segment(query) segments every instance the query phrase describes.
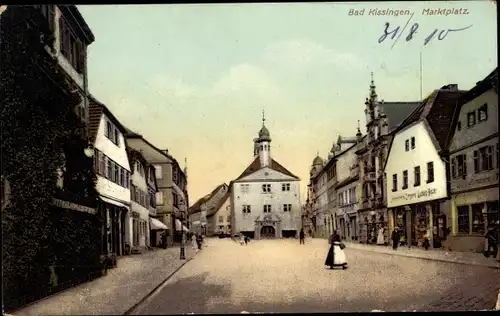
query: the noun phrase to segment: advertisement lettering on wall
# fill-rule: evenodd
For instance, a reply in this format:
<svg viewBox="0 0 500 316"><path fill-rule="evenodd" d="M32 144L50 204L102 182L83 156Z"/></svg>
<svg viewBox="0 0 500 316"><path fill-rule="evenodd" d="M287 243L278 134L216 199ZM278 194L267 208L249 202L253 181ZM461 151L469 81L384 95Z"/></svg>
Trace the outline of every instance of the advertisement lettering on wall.
<svg viewBox="0 0 500 316"><path fill-rule="evenodd" d="M409 204L417 203L442 198L442 191L435 188L427 188L421 189L416 191L405 193L394 194L388 198L390 202L388 206L390 207L394 207Z"/></svg>

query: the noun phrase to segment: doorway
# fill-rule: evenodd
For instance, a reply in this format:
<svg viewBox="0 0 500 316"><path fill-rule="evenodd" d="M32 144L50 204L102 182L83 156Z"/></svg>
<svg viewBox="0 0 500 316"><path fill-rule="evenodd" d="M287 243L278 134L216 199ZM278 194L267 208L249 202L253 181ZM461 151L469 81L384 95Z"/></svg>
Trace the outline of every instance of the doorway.
<svg viewBox="0 0 500 316"><path fill-rule="evenodd" d="M263 226L261 229L260 236L261 234L261 238L272 238L276 237L276 232L274 227L272 226Z"/></svg>

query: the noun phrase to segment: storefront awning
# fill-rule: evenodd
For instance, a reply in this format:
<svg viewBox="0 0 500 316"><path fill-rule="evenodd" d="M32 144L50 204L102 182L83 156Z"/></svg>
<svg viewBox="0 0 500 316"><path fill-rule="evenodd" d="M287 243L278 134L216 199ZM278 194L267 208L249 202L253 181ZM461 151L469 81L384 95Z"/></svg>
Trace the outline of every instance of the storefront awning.
<svg viewBox="0 0 500 316"><path fill-rule="evenodd" d="M174 227L176 227L176 231L180 231L183 230L187 232L189 231L185 225L182 225L181 221L178 219L176 219L175 222L176 226Z"/></svg>
<svg viewBox="0 0 500 316"><path fill-rule="evenodd" d="M150 229L153 230L168 230L168 227L163 223L157 219L153 218L150 218Z"/></svg>
<svg viewBox="0 0 500 316"><path fill-rule="evenodd" d="M101 196L99 196L100 199L105 202L116 206L125 208L129 209L129 206L121 202L117 201Z"/></svg>

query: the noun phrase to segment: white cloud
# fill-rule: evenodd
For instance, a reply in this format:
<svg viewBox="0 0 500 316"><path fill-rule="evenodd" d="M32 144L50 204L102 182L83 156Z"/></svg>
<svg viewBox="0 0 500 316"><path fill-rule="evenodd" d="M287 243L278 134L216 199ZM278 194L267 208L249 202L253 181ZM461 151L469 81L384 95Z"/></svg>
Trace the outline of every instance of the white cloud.
<svg viewBox="0 0 500 316"><path fill-rule="evenodd" d="M308 40L292 40L288 41L284 41L273 44L267 47L264 53L264 60L270 62L279 64L286 67L301 68L317 65L326 64L344 68L354 68L356 69L365 68L363 61L353 54L345 53L326 47L318 43Z"/></svg>

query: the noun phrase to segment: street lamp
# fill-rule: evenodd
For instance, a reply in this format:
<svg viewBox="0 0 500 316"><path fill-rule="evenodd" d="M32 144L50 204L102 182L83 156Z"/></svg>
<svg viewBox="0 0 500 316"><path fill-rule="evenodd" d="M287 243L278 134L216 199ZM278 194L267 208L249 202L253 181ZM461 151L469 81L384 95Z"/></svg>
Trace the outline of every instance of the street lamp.
<svg viewBox="0 0 500 316"><path fill-rule="evenodd" d="M84 153L88 158L92 158L94 155L94 149L90 146L84 149Z"/></svg>
<svg viewBox="0 0 500 316"><path fill-rule="evenodd" d="M180 256L180 260L185 260L185 253L184 236L184 214L183 210L184 210L183 204L184 206L184 201L182 200L180 201L181 209L181 237Z"/></svg>

